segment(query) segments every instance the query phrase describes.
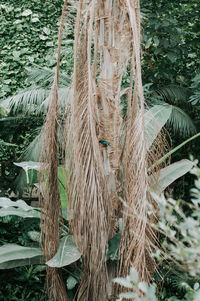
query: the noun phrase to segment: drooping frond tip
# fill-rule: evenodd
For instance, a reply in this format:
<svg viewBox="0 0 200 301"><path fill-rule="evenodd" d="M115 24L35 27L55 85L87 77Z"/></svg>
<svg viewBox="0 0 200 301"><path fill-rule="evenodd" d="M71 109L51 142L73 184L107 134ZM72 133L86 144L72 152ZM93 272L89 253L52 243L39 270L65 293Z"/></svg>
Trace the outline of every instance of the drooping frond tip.
<svg viewBox="0 0 200 301"><path fill-rule="evenodd" d="M123 275L128 274L130 266L137 267L141 280L149 279L151 274L146 267L149 265L150 255L156 235L151 229L148 217L149 206L148 199L148 155L146 144L144 126L144 102L141 72L140 35L140 14L139 1L116 1L104 0L96 1L92 0L87 2L79 1L75 31L73 93L71 108L66 125L67 145L65 150L68 172L67 187L69 206L73 212L72 231L83 255L84 272L77 300L106 300L105 290L107 279L107 272L105 262L105 256L108 240L114 235L119 218L123 216L123 231L119 255L120 259L119 273ZM122 120L121 105L121 98L122 77L127 69L130 69L130 85L127 98L128 106L126 118ZM154 159L151 155L151 164Z"/></svg>
<svg viewBox="0 0 200 301"><path fill-rule="evenodd" d="M58 45L57 66L53 84L50 95L50 102L46 120L43 130L43 142L40 159L41 163L40 178L40 184L42 195L40 195L41 215L41 235L42 246L44 250L44 256L48 262L56 253L59 245L60 225L60 196L58 186L58 174L57 176L59 162L58 158L59 154L58 131L58 92L59 70L60 52L61 46L62 34L67 3L67 0L65 0L62 13L60 28L59 30ZM62 300L67 301L68 300L64 283L58 269L56 268L47 267L47 272L46 283L49 300L58 301Z"/></svg>
<svg viewBox="0 0 200 301"><path fill-rule="evenodd" d="M156 239L156 233L150 228L153 217L149 218L148 212L153 210L154 205L148 194L148 161L152 163L158 152L156 148L147 149L144 122L145 113L141 71L140 28L140 9L138 0L101 0L97 1L93 0L86 1L80 0L77 12L75 31L74 54L74 70L72 86L71 106L67 108L67 119L65 129L65 155L67 171L67 181L66 186L69 208L68 212L72 211L71 229L76 243L82 252L83 266L83 274L77 298L78 301L99 300L106 300L107 294L108 271L105 259L108 241L115 233L119 218L123 218L122 237L119 250L119 263L118 274L127 275L132 266L138 270L140 280L150 280L152 273L152 263L150 255ZM42 231L44 235L44 248L46 257L52 258L57 250L59 238L59 211L60 205L57 176L58 158L58 86L60 45L61 37L59 40L57 69L51 95L51 100L44 129L44 144L41 159L46 169L41 171L41 184L45 186L42 204L43 212L49 214L47 219L44 213L42 219ZM127 90L127 113L123 120L121 109L121 92L123 75L128 70L130 78L130 86ZM59 277L55 270L49 270L49 279L50 298L60 299L62 295L55 292ZM63 34L61 26L59 37Z"/></svg>

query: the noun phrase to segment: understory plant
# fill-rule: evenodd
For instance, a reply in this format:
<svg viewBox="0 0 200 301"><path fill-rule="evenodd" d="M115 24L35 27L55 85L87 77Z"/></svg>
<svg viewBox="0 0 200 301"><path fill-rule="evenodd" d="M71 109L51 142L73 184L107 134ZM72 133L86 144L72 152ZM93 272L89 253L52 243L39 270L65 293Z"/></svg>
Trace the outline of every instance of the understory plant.
<svg viewBox="0 0 200 301"><path fill-rule="evenodd" d="M158 224L154 225L156 229L160 234L160 245L152 255L156 260L158 267L158 273L155 277L156 282L150 285L144 282L139 282L138 274L136 270L132 268L129 274L124 278L117 278L112 281L119 284L125 289L125 292L120 294L118 300L129 300L152 301L160 300L171 301L179 300L190 301L197 301L200 297L200 269L199 264L200 248L200 234L199 236L200 222L199 208L200 202L200 168L196 166L190 172L196 176L195 185L191 190L191 200L187 203L183 200L166 199L163 193L160 197L154 193L152 195L157 202L160 214Z"/></svg>

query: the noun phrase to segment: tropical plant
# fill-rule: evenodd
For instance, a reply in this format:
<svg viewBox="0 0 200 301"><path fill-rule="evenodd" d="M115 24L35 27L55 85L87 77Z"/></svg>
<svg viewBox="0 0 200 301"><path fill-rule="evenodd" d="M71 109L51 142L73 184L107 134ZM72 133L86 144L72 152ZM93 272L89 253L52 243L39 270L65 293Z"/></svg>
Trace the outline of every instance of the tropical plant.
<svg viewBox="0 0 200 301"><path fill-rule="evenodd" d="M192 118L193 114L193 108L190 102L190 95L191 93L189 89L176 85L172 85L156 88L155 87L150 91L151 85L146 86L147 102L149 105L156 104L163 104L171 106L171 114L165 127L171 132L183 137L187 137L192 135L196 133L196 127L194 122Z"/></svg>
<svg viewBox="0 0 200 301"><path fill-rule="evenodd" d="M144 101L141 77L140 38L140 21L139 2L135 1L134 8L129 0L121 2L99 1L98 4L93 1L86 3L79 2L75 32L73 89L71 106L68 110L65 133L66 141L64 150L67 164L66 186L69 210L73 212L73 218L70 225L75 241L82 253L83 265L82 279L76 300L99 300L106 299L107 275L107 267L105 261L105 253L109 238L115 234L115 226L121 216L123 222L119 253L118 273L125 276L132 266L137 268L140 280L151 281L154 263L151 254L156 238L155 233L150 223L153 217L148 214L149 210L155 209L148 191L155 186L156 179L159 175L157 164L150 168L160 155L159 149L162 145L161 136L152 139L150 128L148 137L155 143L145 143L144 106ZM43 231L47 253L54 233L55 249L58 239L58 216L59 198L57 170L58 160L58 80L59 62L51 93L51 100L44 129L44 143L41 158L41 162L45 164L41 171L41 183L45 183L44 196L45 202L41 203L49 219L44 218ZM129 70L129 80L130 84L127 99L127 110L126 117L122 121L120 95L123 73ZM58 286L53 286L49 292L50 297L58 298ZM56 272L48 275L47 280L56 283ZM152 174L152 180L149 181L147 170ZM127 44L126 51L123 44Z"/></svg>
<svg viewBox="0 0 200 301"><path fill-rule="evenodd" d="M114 282L119 284L124 288L126 292L120 294L120 300L128 299L141 300L163 300L167 301L178 300L198 300L200 296L199 283L200 283L199 262L199 248L200 244L199 235L199 214L200 190L200 169L196 165L191 172L196 175L195 186L191 191L191 201L188 203L182 200L166 199L163 194L159 196L154 193L152 195L157 202L160 213L159 221L155 226L161 237L160 243L162 247L156 250L151 256L156 256L160 269L157 279L158 284L161 281L164 288L159 292L157 297L155 282L149 286L147 283L139 282L138 274L136 270L132 268L127 278L118 278L114 279Z"/></svg>
<svg viewBox="0 0 200 301"><path fill-rule="evenodd" d="M82 254L83 266L83 272L77 300L101 300L106 298L107 276L107 266L105 262L106 249L110 238L115 236L119 218L123 218L123 222L119 252L118 275L126 276L132 266L137 268L140 280L148 280L152 278L154 262L151 255L156 237L153 227L150 223L153 215L149 216L149 211L156 210L149 192L156 187L160 174L173 172L174 166L159 172L159 163L163 163L166 156L161 157L164 152L162 148L162 138L160 132L162 126L151 118L152 110L162 111L166 106L156 106L151 109L146 122L141 78L140 53L140 14L138 1L134 1L135 8L129 0L119 2L103 1L96 2L91 0L85 3L79 1L75 30L74 65L74 71L71 94L71 106L67 106L67 117L64 136L64 150L67 168L66 181L67 199L69 203L69 211L73 211L73 218L70 222L70 228L73 233L75 240ZM34 90L21 95L15 103L10 98L9 102L13 111L17 102L19 110L27 112L27 106L22 107L23 97L32 101L31 112L38 115L36 106L38 97L44 93L40 101L40 112L44 112L48 108L47 119L43 129L44 144L41 148L41 169L39 186L43 194L40 201L42 209L41 214L42 247L47 260L51 261L59 249L60 216L59 211L60 204L59 177L59 146L58 129L60 125L59 113L63 111L61 105L58 109L59 100L58 93L59 61L64 14L67 0L65 3L60 30L56 73L53 81L53 85L49 98L44 92L52 79L52 73L48 70L44 70L50 75L38 95ZM50 300L68 300L58 268L54 265L47 268L47 287ZM122 120L120 95L125 95L127 91L127 112ZM128 73L129 89L121 92L123 73ZM191 163L185 161L178 164L180 173L183 163L187 169ZM65 98L66 90L62 90Z"/></svg>
<svg viewBox="0 0 200 301"><path fill-rule="evenodd" d="M73 289L79 281L80 275L80 263L73 264L78 261L81 255L75 244L74 244L72 236L68 232L68 219L65 208L63 211L63 216L64 222L62 225L62 231L60 244L56 255L51 260L47 262L46 258L43 257L43 250L39 247L40 237L40 231L32 229L28 225L27 220L31 220L31 226L37 221L36 225L38 229L39 227L40 214L41 210L28 205L23 200L13 201L5 197L0 199L0 213L1 225L7 222L7 228L9 224L8 218L18 218L21 223L26 225L21 233L16 231L16 237L12 238L15 241L11 243L7 240L0 248L0 270L8 270L16 268L28 266L27 269L34 272L42 270L46 272L46 266L59 268L64 267L65 277L67 284L67 288L70 295L74 296ZM29 296L27 292L27 299L21 299L26 300L32 296L32 291ZM9 223L13 223L13 219L11 219ZM18 292L22 289L19 287ZM45 288L41 286L41 290ZM5 232L3 236L5 238Z"/></svg>
<svg viewBox="0 0 200 301"><path fill-rule="evenodd" d="M194 90L192 97L191 95L190 100L192 104L193 105L199 105L200 103L200 74L198 74L193 78L191 88L193 92Z"/></svg>

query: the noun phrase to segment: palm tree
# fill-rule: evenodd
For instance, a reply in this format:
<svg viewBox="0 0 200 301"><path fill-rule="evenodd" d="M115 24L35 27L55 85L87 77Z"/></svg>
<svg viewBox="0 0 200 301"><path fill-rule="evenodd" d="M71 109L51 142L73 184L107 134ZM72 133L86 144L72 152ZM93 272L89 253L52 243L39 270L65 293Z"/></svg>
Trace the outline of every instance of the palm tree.
<svg viewBox="0 0 200 301"><path fill-rule="evenodd" d="M63 98L59 98L58 80L59 74L59 62L63 22L60 28L57 66L50 95L46 85L39 92L35 89L29 94L23 94L18 99L18 107L27 99L31 100L33 112L38 113L38 104L40 108L40 113L48 109L46 122L43 128L43 143L41 155L41 161L46 169L41 171L40 181L46 187L43 197L40 202L45 214L41 219L42 236L44 243L44 254L48 260L55 255L59 240L59 212L60 204L57 173L59 148L58 144L59 112L63 112L66 104L66 117L64 138L64 151L68 170L66 182L67 196L69 204L69 210L73 211L73 219L70 226L76 243L81 251L83 260L83 273L77 299L82 301L91 300L106 300L108 273L105 257L108 241L115 233L119 218L123 218L122 236L119 251L119 263L117 269L117 274L123 276L128 275L131 266L138 270L140 280L150 281L156 265L150 255L157 239L156 234L150 226L155 220L155 205L149 193L149 187L155 186L158 170L158 165L151 166L163 151L163 140L161 135L156 139L151 139L153 144L146 140L144 119L145 109L141 76L140 38L140 9L138 0L128 0L118 1L102 0L98 1L92 0L86 2L81 0L78 4L75 32L74 55L74 70L72 84L72 89L63 87ZM47 280L47 287L50 300L68 300L59 271L48 267ZM130 85L127 91L121 91L123 74L128 71L130 79ZM126 116L122 120L121 95L127 94L127 109ZM65 1L62 18L63 21L67 1ZM28 108L22 105L20 111ZM64 86L67 79L62 77ZM70 97L70 104L65 102ZM17 102L13 103L13 111Z"/></svg>
<svg viewBox="0 0 200 301"><path fill-rule="evenodd" d="M171 128L175 134L182 135L180 136L186 137L190 136L196 133L196 128L194 123L190 115L192 113L193 109L193 108L190 102L190 93L191 95L190 89L175 85L169 85L167 86L158 88L154 90L154 95L159 97L160 101L163 103L170 105L172 109L171 115L168 121L167 126L169 129Z"/></svg>
<svg viewBox="0 0 200 301"><path fill-rule="evenodd" d="M83 256L83 274L77 300L106 300L105 292L107 285L107 268L105 262L105 254L108 241L113 235L116 223L119 217L123 217L122 239L120 244L118 274L126 276L131 266L135 267L139 273L140 280L150 280L153 272L153 264L150 256L156 237L150 226L148 210L153 207L148 191L148 161L153 161L158 147L147 149L145 140L144 125L144 101L141 74L140 41L140 16L139 1L124 0L119 2L106 0L97 2L92 0L87 3L79 1L75 31L74 58L74 72L72 84L73 94L71 105L66 124L66 138L65 152L68 163L67 188L69 206L73 213L73 220L71 224L71 229ZM128 107L125 120L122 120L120 95L122 77L129 66L130 85L127 98Z"/></svg>

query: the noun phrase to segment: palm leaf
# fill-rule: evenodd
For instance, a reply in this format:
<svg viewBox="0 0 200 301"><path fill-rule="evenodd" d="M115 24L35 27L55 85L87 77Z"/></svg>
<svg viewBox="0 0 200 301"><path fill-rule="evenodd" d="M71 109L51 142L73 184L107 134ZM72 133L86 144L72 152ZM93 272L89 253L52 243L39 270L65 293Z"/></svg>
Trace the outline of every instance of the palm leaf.
<svg viewBox="0 0 200 301"><path fill-rule="evenodd" d="M191 107L191 105L189 103L190 90L187 88L176 85L167 85L169 86L161 87L159 88L154 90L155 95L157 95L161 97L164 101L171 104L178 105L178 104L183 105L183 104Z"/></svg>
<svg viewBox="0 0 200 301"><path fill-rule="evenodd" d="M43 252L40 248L37 248L25 247L14 244L7 244L5 245L0 247L0 269L8 269L21 266L33 264L37 264L41 263L42 256Z"/></svg>
<svg viewBox="0 0 200 301"><path fill-rule="evenodd" d="M190 117L186 112L191 112L192 108L190 101L191 101L190 96L190 90L184 87L179 86L175 85L170 85L168 86L159 88L159 89L154 90L154 95L160 96L159 97L162 102L169 104L172 106L172 112L167 124L167 126L170 126L173 131L183 136L188 136L194 134L196 131L195 125Z"/></svg>
<svg viewBox="0 0 200 301"><path fill-rule="evenodd" d="M5 107L9 110L11 114L17 115L18 114L29 115L33 114L37 115L41 115L42 113L46 113L48 109L50 100L49 95L50 95L50 91L51 90L37 87L32 87L28 89L30 90L25 90L20 92L16 95L4 100L2 103L4 107ZM68 87L63 87L59 89L59 97L60 109L63 110L69 102L69 99L71 95L71 89Z"/></svg>
<svg viewBox="0 0 200 301"><path fill-rule="evenodd" d="M22 113L28 115L35 113L40 113L42 112L38 112L38 108L42 103L48 96L50 92L48 89L45 89L36 87L32 87L28 90L25 90L20 92L16 95L13 96L6 99L2 102L3 106L9 109L12 114L16 115Z"/></svg>
<svg viewBox="0 0 200 301"><path fill-rule="evenodd" d="M166 154L154 164L153 164L151 168L153 168L163 163L164 162L166 162L164 161L170 157L170 156L181 148L188 143L194 140L195 139L200 137L200 132L198 133L186 140L182 143L180 144L176 147ZM150 169L149 170L150 172Z"/></svg>
<svg viewBox="0 0 200 301"><path fill-rule="evenodd" d="M70 103L71 92L71 88L69 87L62 87L64 88L60 88L58 92L59 102L59 106L61 111L65 109L67 104L68 106ZM50 100L48 96L42 103L40 106L39 111L42 112L47 112L47 111L49 107L49 102Z"/></svg>
<svg viewBox="0 0 200 301"><path fill-rule="evenodd" d="M28 75L28 79L31 83L31 81L35 84L33 85L38 85L44 87L50 87L53 83L55 72L54 68L51 69L49 68L38 66L40 65L33 64L34 68L26 68L29 74ZM59 85L61 86L65 86L71 83L71 78L66 74L60 73L59 78Z"/></svg>
<svg viewBox="0 0 200 301"><path fill-rule="evenodd" d="M196 133L196 128L192 120L188 114L184 112L181 108L173 105L171 105L172 110L171 113L170 117L167 123L167 125L171 127L174 131L176 133L178 133L182 135L183 136L189 136Z"/></svg>
<svg viewBox="0 0 200 301"><path fill-rule="evenodd" d="M144 117L145 129L145 133L147 144L147 149L149 149L153 143L153 141L154 141L161 130L170 117L172 110L171 106L167 105L155 105L147 111L145 113Z"/></svg>
<svg viewBox="0 0 200 301"><path fill-rule="evenodd" d="M198 74L193 78L191 87L192 91L194 91L192 96L190 98L190 102L194 105L199 104L200 102L200 74Z"/></svg>

